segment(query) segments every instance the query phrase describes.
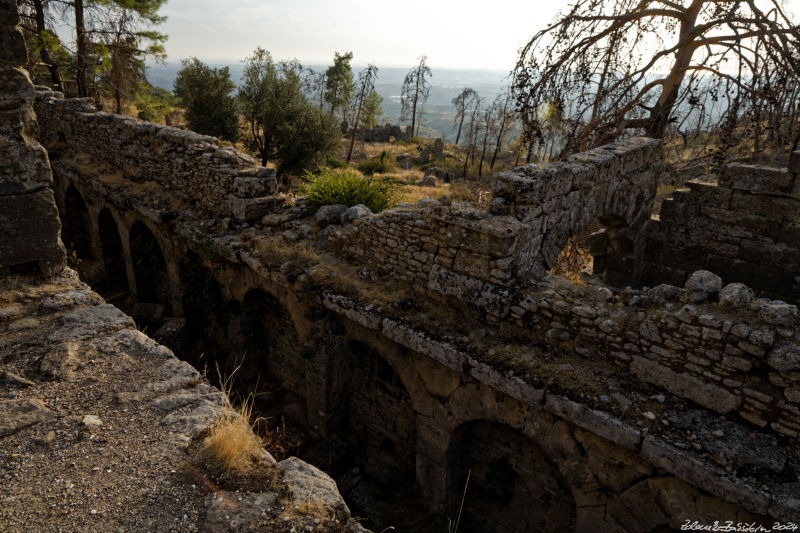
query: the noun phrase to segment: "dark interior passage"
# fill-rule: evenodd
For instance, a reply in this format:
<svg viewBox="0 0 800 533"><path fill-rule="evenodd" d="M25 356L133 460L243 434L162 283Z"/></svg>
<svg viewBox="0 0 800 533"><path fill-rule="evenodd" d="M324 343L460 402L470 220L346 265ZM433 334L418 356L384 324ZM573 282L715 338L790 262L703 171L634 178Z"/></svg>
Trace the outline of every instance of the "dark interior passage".
<svg viewBox="0 0 800 533"><path fill-rule="evenodd" d="M575 515L575 502L558 468L538 445L522 434L506 425L484 420L465 423L453 434L448 455L448 516L456 517L461 507L459 531L464 533L493 532L517 533L573 531ZM463 508L460 503L466 487Z"/></svg>
<svg viewBox="0 0 800 533"><path fill-rule="evenodd" d="M145 303L162 305L165 309L161 316L168 316L170 311L169 306L169 284L167 276L165 259L161 248L156 238L146 225L137 221L130 229L130 248L135 277L137 293L137 302L141 304Z"/></svg>
<svg viewBox="0 0 800 533"><path fill-rule="evenodd" d="M108 209L103 209L100 213L98 219L98 225L103 264L105 275L105 284L103 292L113 300L117 300L128 293L128 281L124 259L122 242L115 219Z"/></svg>
<svg viewBox="0 0 800 533"><path fill-rule="evenodd" d="M77 259L85 260L93 258L90 242L90 219L87 207L82 197L73 185L69 185L66 191L61 213L62 229L62 240L70 254L75 253Z"/></svg>

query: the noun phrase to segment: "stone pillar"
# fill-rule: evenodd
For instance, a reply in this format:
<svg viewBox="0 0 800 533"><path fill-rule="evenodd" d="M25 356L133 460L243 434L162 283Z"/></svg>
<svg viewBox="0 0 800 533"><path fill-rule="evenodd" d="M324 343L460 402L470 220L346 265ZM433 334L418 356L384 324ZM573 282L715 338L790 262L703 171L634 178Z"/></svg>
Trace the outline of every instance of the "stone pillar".
<svg viewBox="0 0 800 533"><path fill-rule="evenodd" d="M37 141L38 129L32 106L35 94L33 85L26 71L22 67L27 63L27 51L22 33L18 26L19 19L16 0L0 0L0 273L12 267L37 268L47 275L61 271L66 262L66 254L60 239L60 222L51 187L52 175L47 152Z"/></svg>

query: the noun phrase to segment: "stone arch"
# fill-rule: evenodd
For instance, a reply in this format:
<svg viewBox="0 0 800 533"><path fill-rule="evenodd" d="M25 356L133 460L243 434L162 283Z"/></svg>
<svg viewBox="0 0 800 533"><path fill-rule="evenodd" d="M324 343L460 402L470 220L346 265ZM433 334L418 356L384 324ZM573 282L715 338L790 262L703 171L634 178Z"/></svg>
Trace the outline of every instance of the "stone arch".
<svg viewBox="0 0 800 533"><path fill-rule="evenodd" d="M81 259L93 259L90 234L91 220L87 206L83 198L74 185L70 184L66 189L61 211L62 227L62 239L69 252L73 252Z"/></svg>
<svg viewBox="0 0 800 533"><path fill-rule="evenodd" d="M306 425L308 419L307 406L308 389L307 378L309 373L308 359L302 356L302 346L289 310L272 294L260 288L252 288L246 293L229 328L230 336L239 348L226 363L228 368L232 370L238 366L237 386L253 392L264 392L255 396L256 406L266 416L284 416L301 427Z"/></svg>
<svg viewBox="0 0 800 533"><path fill-rule="evenodd" d="M230 309L223 296L222 288L210 263L205 262L198 254L190 250L181 258L178 265L179 271L180 290L183 313L183 326L179 339L174 339L172 343L183 358L198 366L201 362L198 357L202 354L206 361L218 362L222 355L231 349L225 342L225 334L230 316Z"/></svg>
<svg viewBox="0 0 800 533"><path fill-rule="evenodd" d="M378 351L356 341L351 341L348 347L350 354L353 373L347 403L347 434L363 468L367 474L378 479L381 484L390 488L415 486L416 482L417 431L416 418L410 395L398 372Z"/></svg>
<svg viewBox="0 0 800 533"><path fill-rule="evenodd" d="M130 251L135 280L137 302L141 304L156 304L164 307L159 317L169 314L170 302L170 291L165 256L158 240L148 226L138 220L131 227L129 234ZM156 316L160 312L154 311L151 315Z"/></svg>
<svg viewBox="0 0 800 533"><path fill-rule="evenodd" d="M572 531L575 524L576 504L567 482L556 465L539 445L522 433L505 424L489 420L481 419L463 423L452 434L447 454L447 515L454 518L461 507L459 531L470 532L492 531L521 533L531 531L553 532Z"/></svg>
<svg viewBox="0 0 800 533"><path fill-rule="evenodd" d="M122 241L116 220L108 208L103 208L98 215L98 232L106 285L106 291L114 300L114 295L125 296L128 292L128 281Z"/></svg>

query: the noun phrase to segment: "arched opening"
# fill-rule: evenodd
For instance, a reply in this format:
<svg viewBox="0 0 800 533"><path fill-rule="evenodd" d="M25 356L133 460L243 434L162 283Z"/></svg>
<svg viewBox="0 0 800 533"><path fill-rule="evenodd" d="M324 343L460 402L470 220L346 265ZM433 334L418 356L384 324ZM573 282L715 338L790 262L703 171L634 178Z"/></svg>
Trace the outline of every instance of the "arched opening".
<svg viewBox="0 0 800 533"><path fill-rule="evenodd" d="M569 238L552 265L549 272L581 284L586 275L593 275L612 285L619 286L630 284L634 274L635 265L633 232L624 219L616 216L603 216L597 218Z"/></svg>
<svg viewBox="0 0 800 533"><path fill-rule="evenodd" d="M224 366L224 372L228 375L234 375L234 386L238 393L254 394L254 408L258 415L266 419L268 427L273 430L270 436L278 447L283 448L287 454L297 454L304 440L303 431L308 421L307 405L308 385L306 379L309 372L309 360L301 355L302 347L289 312L275 297L261 289L251 289L245 296L230 323L230 338L238 350L230 351Z"/></svg>
<svg viewBox="0 0 800 533"><path fill-rule="evenodd" d="M416 418L409 394L398 374L389 362L375 350L359 342L351 342L344 346L349 376L345 403L346 410L344 430L339 437L347 443L347 467L334 470L333 475L354 512L367 517L366 526L375 531L385 530L390 527L400 531L442 531L439 518L425 513L416 482L416 455L417 437Z"/></svg>
<svg viewBox="0 0 800 533"><path fill-rule="evenodd" d="M135 278L137 302L134 314L136 318L149 323L157 322L170 314L169 303L169 283L167 277L166 264L163 253L158 241L148 227L143 222L135 222L131 228L130 233L130 249Z"/></svg>
<svg viewBox="0 0 800 533"><path fill-rule="evenodd" d="M448 516L456 517L461 509L459 531L465 533L492 531L501 533L552 532L572 531L575 523L575 502L567 485L557 467L539 446L523 434L504 424L485 420L464 423L452 435L448 453L447 478L448 500Z"/></svg>
<svg viewBox="0 0 800 533"><path fill-rule="evenodd" d="M181 357L200 369L208 361L225 363L223 355L231 351L232 347L225 337L230 316L230 309L223 296L221 287L214 274L214 266L192 251L188 251L179 264L179 274L183 313L183 329L177 333L177 338L164 339Z"/></svg>
<svg viewBox="0 0 800 533"><path fill-rule="evenodd" d="M352 368L355 373L351 380L348 408L347 433L358 456L360 465L369 476L377 480L381 486L390 487L411 486L415 485L416 443L416 421L409 394L394 368L376 351L360 343L351 342L349 348L353 361Z"/></svg>
<svg viewBox="0 0 800 533"><path fill-rule="evenodd" d="M115 219L108 209L104 208L100 213L98 219L98 227L105 277L104 297L112 303L126 299L128 293L128 282L121 239Z"/></svg>
<svg viewBox="0 0 800 533"><path fill-rule="evenodd" d="M74 185L70 184L66 191L61 213L62 227L62 239L68 251L71 260L76 263L80 260L89 260L93 258L90 242L90 217L86 204Z"/></svg>

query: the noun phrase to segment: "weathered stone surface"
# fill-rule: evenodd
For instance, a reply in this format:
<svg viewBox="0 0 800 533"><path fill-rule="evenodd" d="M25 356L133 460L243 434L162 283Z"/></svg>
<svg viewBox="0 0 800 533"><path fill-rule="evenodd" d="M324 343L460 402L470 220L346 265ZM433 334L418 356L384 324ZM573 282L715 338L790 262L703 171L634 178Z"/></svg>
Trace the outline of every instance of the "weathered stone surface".
<svg viewBox="0 0 800 533"><path fill-rule="evenodd" d="M372 215L371 210L363 204L360 204L347 208L340 216L340 221L342 224L346 224L363 217L367 217Z"/></svg>
<svg viewBox="0 0 800 533"><path fill-rule="evenodd" d="M26 427L43 422L56 415L39 400L33 399L20 399L18 400L0 400L0 437L12 434Z"/></svg>
<svg viewBox="0 0 800 533"><path fill-rule="evenodd" d="M689 374L678 373L667 367L638 356L634 356L631 369L639 378L659 386L682 397L690 398L701 405L720 413L726 413L737 409L741 403L741 399L725 389L715 384L705 382Z"/></svg>
<svg viewBox="0 0 800 533"><path fill-rule="evenodd" d="M347 211L348 207L341 204L336 204L334 205L328 205L320 207L315 214L314 217L315 222L318 228L321 229L331 224L336 224L340 223L341 216Z"/></svg>
<svg viewBox="0 0 800 533"><path fill-rule="evenodd" d="M0 269L17 265L33 264L46 274L59 272L66 262L66 253L59 236L61 226L51 188L47 188L33 193L7 196L0 195L0 226L2 233L0 240Z"/></svg>
<svg viewBox="0 0 800 533"><path fill-rule="evenodd" d="M784 342L774 347L767 355L766 362L773 368L782 372L793 372L800 371L800 346L794 343L788 342Z"/></svg>
<svg viewBox="0 0 800 533"><path fill-rule="evenodd" d="M722 279L711 272L703 270L693 272L685 284L685 288L691 300L696 303L703 302L716 295L722 289Z"/></svg>
<svg viewBox="0 0 800 533"><path fill-rule="evenodd" d="M309 501L327 511L333 512L340 520L345 521L351 513L339 492L334 481L318 469L294 457L290 457L278 463L278 467L284 472L284 479L296 501Z"/></svg>
<svg viewBox="0 0 800 533"><path fill-rule="evenodd" d="M721 289L719 293L719 302L721 306L737 309L742 308L746 308L754 298L753 290L741 283L730 283Z"/></svg>

